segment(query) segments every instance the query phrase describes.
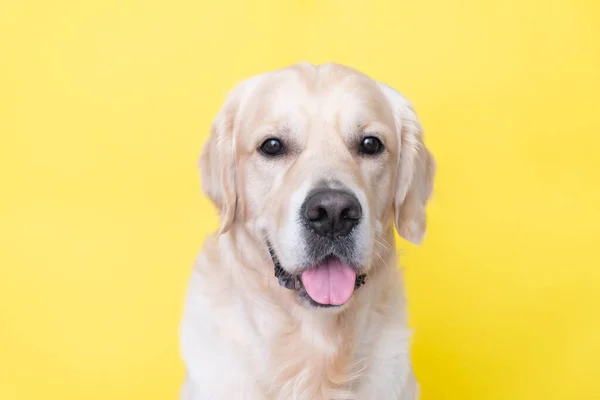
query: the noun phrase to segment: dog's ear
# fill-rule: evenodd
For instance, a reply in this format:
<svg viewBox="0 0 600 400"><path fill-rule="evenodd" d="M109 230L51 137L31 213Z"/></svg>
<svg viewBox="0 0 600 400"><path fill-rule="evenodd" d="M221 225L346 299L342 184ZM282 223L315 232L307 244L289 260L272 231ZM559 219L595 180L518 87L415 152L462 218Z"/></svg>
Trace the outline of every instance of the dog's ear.
<svg viewBox="0 0 600 400"><path fill-rule="evenodd" d="M229 93L225 102L212 124L209 136L203 147L199 161L199 166L201 174L202 188L205 194L210 198L214 205L218 209L221 220L220 233L224 233L228 231L235 220L237 203L236 182L235 133L237 116L242 98L246 91L249 82L243 82Z"/></svg>
<svg viewBox="0 0 600 400"><path fill-rule="evenodd" d="M205 193L219 211L221 222L220 233L225 233L234 221L237 196L235 192L235 170L232 127L233 128L233 112L226 105L219 113L212 124L209 136L203 147L199 161L199 165L203 192Z"/></svg>
<svg viewBox="0 0 600 400"><path fill-rule="evenodd" d="M396 228L401 237L414 244L420 244L425 234L426 228L426 213L425 209L432 193L436 166L434 159L430 152L426 147L423 140L423 130L416 114L410 102L395 90L385 85L379 84L391 105L395 116L400 152L397 175L396 188L394 198L394 213Z"/></svg>

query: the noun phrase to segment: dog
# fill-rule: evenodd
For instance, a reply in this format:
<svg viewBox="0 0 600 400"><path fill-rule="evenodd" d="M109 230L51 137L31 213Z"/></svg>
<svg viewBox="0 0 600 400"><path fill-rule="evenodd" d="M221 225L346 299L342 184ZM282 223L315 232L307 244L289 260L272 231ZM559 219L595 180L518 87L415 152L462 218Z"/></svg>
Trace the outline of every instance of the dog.
<svg viewBox="0 0 600 400"><path fill-rule="evenodd" d="M205 241L191 274L180 330L181 354L187 370L180 396L181 400L349 400L417 400L420 391L410 360L410 332L408 328L402 275L397 263L393 228L406 240L419 245L426 231L426 206L432 194L436 162L424 143L421 125L411 103L397 91L352 68L333 63L318 65L299 63L247 79L231 90L213 123L199 159L203 191L220 212L220 228Z"/></svg>

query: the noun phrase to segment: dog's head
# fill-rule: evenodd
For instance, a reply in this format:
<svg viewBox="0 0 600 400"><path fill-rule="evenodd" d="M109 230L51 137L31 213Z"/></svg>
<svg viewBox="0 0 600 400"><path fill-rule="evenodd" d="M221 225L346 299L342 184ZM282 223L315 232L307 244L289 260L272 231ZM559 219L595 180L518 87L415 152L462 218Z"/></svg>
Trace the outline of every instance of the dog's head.
<svg viewBox="0 0 600 400"><path fill-rule="evenodd" d="M302 301L317 306L340 306L347 302L365 274L381 262L377 246L389 231L392 218L400 235L412 243L420 243L425 231L425 207L431 193L434 174L434 161L423 142L420 124L409 102L395 90L349 68L334 64L318 66L300 64L258 76L240 84L231 92L213 124L210 136L202 152L200 163L204 191L221 211L221 233L236 225L244 226L269 250L281 284L298 292Z"/></svg>

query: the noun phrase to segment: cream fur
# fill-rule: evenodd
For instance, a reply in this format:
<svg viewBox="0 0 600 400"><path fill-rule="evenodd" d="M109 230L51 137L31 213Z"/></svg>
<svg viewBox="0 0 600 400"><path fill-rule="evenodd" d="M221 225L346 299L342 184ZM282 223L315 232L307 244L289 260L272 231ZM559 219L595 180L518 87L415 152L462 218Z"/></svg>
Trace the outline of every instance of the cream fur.
<svg viewBox="0 0 600 400"><path fill-rule="evenodd" d="M207 239L192 271L181 328L181 349L187 372L181 395L182 400L235 399L268 400L413 400L418 398L418 387L410 362L410 333L408 329L402 275L397 263L394 241L394 221L401 235L416 243L421 241L425 228L425 207L431 193L434 171L433 159L423 143L420 125L411 106L398 92L349 68L334 64L315 66L303 63L249 79L232 91L216 119L200 160L204 191L221 211L221 232ZM294 216L307 191L318 181L333 179L351 188L360 200L365 216L358 228L357 250L368 273L367 283L356 291L349 303L338 309L315 309L299 302L293 291L280 287L273 275L273 264L265 245L266 238L272 241L284 266L291 271L304 260L304 249L298 239L299 226ZM360 160L350 152L352 139L363 131L376 132L383 137L388 152L378 160ZM255 151L261 141L275 132L294 143L296 151L284 161L266 163Z"/></svg>

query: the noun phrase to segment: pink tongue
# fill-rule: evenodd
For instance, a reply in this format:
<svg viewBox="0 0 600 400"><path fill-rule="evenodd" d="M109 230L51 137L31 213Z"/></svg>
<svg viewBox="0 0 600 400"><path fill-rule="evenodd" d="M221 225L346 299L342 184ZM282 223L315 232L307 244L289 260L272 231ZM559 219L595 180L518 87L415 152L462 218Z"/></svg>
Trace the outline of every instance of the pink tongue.
<svg viewBox="0 0 600 400"><path fill-rule="evenodd" d="M308 294L315 302L326 305L341 305L347 302L350 298L354 290L356 275L355 271L346 264L337 259L332 259L307 270L302 273L302 282Z"/></svg>

